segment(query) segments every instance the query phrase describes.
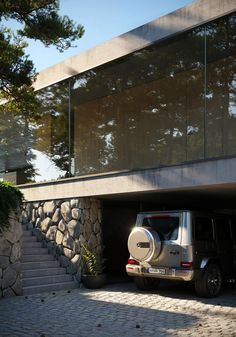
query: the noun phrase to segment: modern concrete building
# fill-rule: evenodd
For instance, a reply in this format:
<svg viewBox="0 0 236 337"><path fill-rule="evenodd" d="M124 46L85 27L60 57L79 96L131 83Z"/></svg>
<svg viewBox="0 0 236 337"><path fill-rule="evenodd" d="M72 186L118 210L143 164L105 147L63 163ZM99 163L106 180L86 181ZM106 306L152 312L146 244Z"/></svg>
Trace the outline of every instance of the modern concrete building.
<svg viewBox="0 0 236 337"><path fill-rule="evenodd" d="M0 169L2 177L16 182L29 202L40 202L56 200L70 201L76 198L91 198L101 201L103 235L108 266L112 270L116 258L116 270L122 267L127 256L126 240L137 211L141 209L197 208L226 209L232 211L236 208L236 16L236 0L200 0L104 43L77 56L72 57L41 72L35 84L42 107L42 119L32 124L23 116L16 118L7 115L2 123L1 138L5 140L0 150Z"/></svg>

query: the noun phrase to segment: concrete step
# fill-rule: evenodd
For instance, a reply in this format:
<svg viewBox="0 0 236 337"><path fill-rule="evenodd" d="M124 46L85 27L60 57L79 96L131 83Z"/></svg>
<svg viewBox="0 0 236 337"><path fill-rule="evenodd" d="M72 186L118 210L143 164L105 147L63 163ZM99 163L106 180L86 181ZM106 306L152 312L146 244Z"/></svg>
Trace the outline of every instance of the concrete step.
<svg viewBox="0 0 236 337"><path fill-rule="evenodd" d="M74 281L69 281L71 282L65 282L61 283L51 284L36 286L31 286L23 287L23 294L26 295L34 294L39 293L54 291L65 290L74 289L78 288L78 283Z"/></svg>
<svg viewBox="0 0 236 337"><path fill-rule="evenodd" d="M23 237L33 236L32 235L32 231L30 230L23 230Z"/></svg>
<svg viewBox="0 0 236 337"><path fill-rule="evenodd" d="M22 229L25 230L31 230L33 226L32 223L28 223L26 224L22 224Z"/></svg>
<svg viewBox="0 0 236 337"><path fill-rule="evenodd" d="M47 254L39 254L35 255L31 254L33 255L23 255L21 258L21 262L38 262L49 261L53 261L54 259L55 258L51 255Z"/></svg>
<svg viewBox="0 0 236 337"><path fill-rule="evenodd" d="M23 236L22 239L22 244L24 245L25 242L37 242L37 237L35 236Z"/></svg>
<svg viewBox="0 0 236 337"><path fill-rule="evenodd" d="M66 268L60 267L59 262L55 260L53 256L48 254L47 248L42 247L42 243L37 241L36 237L32 235L32 230L27 230L27 226L23 225L22 250L22 255L21 259L23 292L24 295L28 295L38 293L53 291L73 289L78 287L78 283L74 281L72 275L66 273Z"/></svg>
<svg viewBox="0 0 236 337"><path fill-rule="evenodd" d="M41 269L23 270L22 272L23 278L27 278L27 277L31 278L32 277L37 277L57 275L62 275L66 274L66 269L61 267L53 267L45 269Z"/></svg>
<svg viewBox="0 0 236 337"><path fill-rule="evenodd" d="M46 248L41 247L43 246L39 247L25 247L23 244L22 252L22 256L31 255L39 255L37 254L41 255L48 254L48 249Z"/></svg>
<svg viewBox="0 0 236 337"><path fill-rule="evenodd" d="M27 278L23 278L22 281L23 288L29 286L38 286L42 285L51 284L63 283L73 281L72 276L68 274L63 274L65 275L54 275L38 277Z"/></svg>
<svg viewBox="0 0 236 337"><path fill-rule="evenodd" d="M54 268L59 267L59 261L55 260L51 261L35 262L22 262L21 265L23 271L26 270L41 269Z"/></svg>
<svg viewBox="0 0 236 337"><path fill-rule="evenodd" d="M42 242L34 241L24 241L22 247L23 247L22 249L29 248L33 247L32 248L42 247Z"/></svg>

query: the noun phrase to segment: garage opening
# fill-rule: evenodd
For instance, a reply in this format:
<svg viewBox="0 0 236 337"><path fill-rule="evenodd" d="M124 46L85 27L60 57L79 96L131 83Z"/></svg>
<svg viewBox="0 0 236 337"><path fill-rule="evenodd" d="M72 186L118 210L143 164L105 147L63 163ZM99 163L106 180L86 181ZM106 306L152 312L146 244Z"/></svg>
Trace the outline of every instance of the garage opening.
<svg viewBox="0 0 236 337"><path fill-rule="evenodd" d="M106 270L105 271L108 276L108 282L116 282L129 279L126 274L125 267L129 254L127 246L128 237L135 223L137 214L141 211L170 210L177 210L184 209L216 211L221 213L236 214L236 189L231 186L216 186L212 188L201 188L149 193L125 194L127 195L108 196L102 199L103 209L103 231L104 253Z"/></svg>
<svg viewBox="0 0 236 337"><path fill-rule="evenodd" d="M103 232L104 254L106 270L105 271L108 276L108 282L112 283L114 282L118 282L127 278L125 268L129 255L127 244L128 237L131 230L135 223L137 213L139 212L139 204L130 202L104 201L103 204Z"/></svg>

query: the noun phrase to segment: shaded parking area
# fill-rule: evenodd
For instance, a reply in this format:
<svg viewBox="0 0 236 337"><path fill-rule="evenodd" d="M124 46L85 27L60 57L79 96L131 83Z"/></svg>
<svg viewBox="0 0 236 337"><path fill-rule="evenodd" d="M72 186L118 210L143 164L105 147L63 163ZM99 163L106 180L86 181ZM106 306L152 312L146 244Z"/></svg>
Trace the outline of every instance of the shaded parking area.
<svg viewBox="0 0 236 337"><path fill-rule="evenodd" d="M174 210L184 209L209 211L236 215L236 185L232 184L222 184L218 186L205 186L193 188L185 188L154 192L150 193L136 193L111 195L101 197L103 208L103 231L104 253L107 276L112 279L126 276L125 267L129 254L127 246L128 237L135 223L137 214L141 211Z"/></svg>
<svg viewBox="0 0 236 337"><path fill-rule="evenodd" d="M4 299L0 300L0 337L7 337L43 337L98 337L125 336L129 337L166 336L236 336L236 288L230 289L224 289L220 297L213 299L200 299L196 297L191 286L180 283L174 284L170 282L163 283L159 290L151 293L137 292L132 281L113 285L108 285L99 290L90 290L83 288L73 290L69 292L65 291L23 297Z"/></svg>

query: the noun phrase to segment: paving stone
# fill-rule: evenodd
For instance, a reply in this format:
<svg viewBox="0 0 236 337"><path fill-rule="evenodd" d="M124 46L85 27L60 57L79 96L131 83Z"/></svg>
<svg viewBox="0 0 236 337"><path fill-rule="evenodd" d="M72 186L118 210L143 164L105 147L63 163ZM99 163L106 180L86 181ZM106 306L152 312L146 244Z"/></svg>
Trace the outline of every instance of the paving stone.
<svg viewBox="0 0 236 337"><path fill-rule="evenodd" d="M8 336L15 337L21 336L38 337L43 334L47 337L118 337L181 336L193 337L198 336L217 337L222 336L235 337L236 327L236 289L224 290L218 299L201 299L196 297L193 290L186 289L186 284L181 287L168 286L162 285L158 291L149 292L138 292L132 282L107 285L103 288L98 290L90 290L83 288L75 289L70 292L64 291L55 292L55 295L49 293L30 295L27 299L23 296L8 298L0 300L0 337Z"/></svg>

